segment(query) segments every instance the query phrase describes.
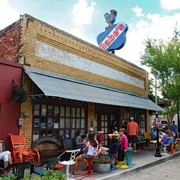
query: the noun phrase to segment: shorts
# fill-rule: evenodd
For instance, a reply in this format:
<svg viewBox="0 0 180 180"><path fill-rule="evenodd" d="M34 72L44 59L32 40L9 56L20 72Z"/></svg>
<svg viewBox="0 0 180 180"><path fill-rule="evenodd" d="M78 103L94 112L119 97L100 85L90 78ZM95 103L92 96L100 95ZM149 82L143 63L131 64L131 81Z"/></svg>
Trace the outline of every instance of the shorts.
<svg viewBox="0 0 180 180"><path fill-rule="evenodd" d="M118 161L124 161L125 156L124 149L119 149L118 154Z"/></svg>
<svg viewBox="0 0 180 180"><path fill-rule="evenodd" d="M138 139L136 135L129 135L128 138L128 142L131 143L136 143Z"/></svg>

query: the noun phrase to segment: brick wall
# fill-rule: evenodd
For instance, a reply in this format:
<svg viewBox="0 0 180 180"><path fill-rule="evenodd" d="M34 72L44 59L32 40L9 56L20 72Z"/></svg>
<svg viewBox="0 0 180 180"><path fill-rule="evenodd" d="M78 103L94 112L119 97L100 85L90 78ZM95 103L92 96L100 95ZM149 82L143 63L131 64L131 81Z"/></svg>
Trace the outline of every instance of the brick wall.
<svg viewBox="0 0 180 180"><path fill-rule="evenodd" d="M29 64L33 67L72 77L88 81L118 88L144 95L148 95L148 75L146 71L116 56L115 56L108 52L104 51L99 48L81 40L76 38L71 35L64 32L34 18L27 15L23 17L22 26L22 33L21 42L23 46L20 50L19 54L21 55L20 62L23 62L25 58L27 64ZM85 58L92 62L108 67L128 75L139 79L144 82L145 88L141 88L130 84L100 75L86 71L86 69L80 69L60 63L49 60L45 58L42 58L36 55L37 51L37 42L41 42L45 45L49 45L55 49L58 49L64 51L64 54L69 53L74 54L79 57ZM63 60L68 62L68 58ZM78 60L81 61L81 59Z"/></svg>
<svg viewBox="0 0 180 180"><path fill-rule="evenodd" d="M19 22L15 22L17 23L14 23L0 32L0 59L2 59L6 61L13 62L17 63L18 61L18 49L22 46L19 43L20 28L19 24L20 26Z"/></svg>

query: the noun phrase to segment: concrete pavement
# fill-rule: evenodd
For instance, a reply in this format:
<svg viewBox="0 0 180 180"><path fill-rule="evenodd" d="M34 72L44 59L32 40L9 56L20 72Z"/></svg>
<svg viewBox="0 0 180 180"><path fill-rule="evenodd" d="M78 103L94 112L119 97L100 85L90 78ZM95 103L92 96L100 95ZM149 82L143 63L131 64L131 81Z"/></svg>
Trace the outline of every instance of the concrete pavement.
<svg viewBox="0 0 180 180"><path fill-rule="evenodd" d="M70 175L70 178L72 178L76 180L91 180L89 179L98 180L116 180L127 175L131 173L135 173L143 169L162 163L178 156L180 156L180 150L175 151L173 154L163 153L161 153L162 157L156 157L154 156L155 152L155 147L153 146L149 146L151 147L146 147L143 149L138 150L137 153L135 153L131 152L131 157L132 161L135 165L133 167L129 167L124 169L121 168L114 171L109 171L111 172L100 174L99 172L98 174L96 173L89 175L85 175L82 169L85 168L85 164L83 162L81 163L80 164L78 175ZM70 173L73 172L74 166L73 164L71 167L70 165L69 171ZM65 166L60 170L65 174L66 172L66 166ZM27 169L26 174L29 174L28 170Z"/></svg>
<svg viewBox="0 0 180 180"><path fill-rule="evenodd" d="M99 174L86 175L81 171L82 167L79 167L79 175L73 175L72 178L74 178L76 180L91 180L89 179L98 180L115 180L119 179L123 176L126 176L127 174L139 172L137 171L162 163L178 156L180 156L180 150L177 151L172 154L165 153L161 153L162 157L156 157L154 156L155 152L155 147L153 146L149 147L144 148L146 149L141 149L136 153L131 152L131 157L132 161L135 165L132 167L131 167L124 169L120 169L103 174L97 173ZM72 172L74 167L72 167L74 166L70 167L70 172ZM63 172L65 172L65 169L62 169ZM83 166L82 164L81 166Z"/></svg>

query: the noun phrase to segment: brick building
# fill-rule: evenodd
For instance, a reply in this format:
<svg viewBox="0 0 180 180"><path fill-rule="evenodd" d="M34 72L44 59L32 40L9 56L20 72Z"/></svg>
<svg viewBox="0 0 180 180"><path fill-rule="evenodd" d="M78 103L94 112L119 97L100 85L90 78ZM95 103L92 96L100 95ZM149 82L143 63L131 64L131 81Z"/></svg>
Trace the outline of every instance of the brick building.
<svg viewBox="0 0 180 180"><path fill-rule="evenodd" d="M19 129L19 134L24 134L28 146L35 145L43 149L41 145L45 138L60 147L60 140L67 133L71 139L75 136L75 132L80 128L85 134L89 127L94 127L96 131L101 129L105 134L105 145L109 145L107 136L112 120L116 119L120 128L125 120L129 120L130 116L134 116L139 125L141 134L149 129L149 111L162 111L161 108L148 99L148 73L143 69L131 63L97 47L73 36L65 32L35 18L29 15L25 14L16 22L4 29L0 31L0 58L2 62L10 62L22 65L22 75L21 84L28 95L27 100L19 105L19 117L24 119L23 125L14 127ZM0 111L1 123L6 120L2 118L2 111ZM3 104L0 99L1 109ZM0 125L0 131L4 130ZM59 148L55 146L50 148Z"/></svg>

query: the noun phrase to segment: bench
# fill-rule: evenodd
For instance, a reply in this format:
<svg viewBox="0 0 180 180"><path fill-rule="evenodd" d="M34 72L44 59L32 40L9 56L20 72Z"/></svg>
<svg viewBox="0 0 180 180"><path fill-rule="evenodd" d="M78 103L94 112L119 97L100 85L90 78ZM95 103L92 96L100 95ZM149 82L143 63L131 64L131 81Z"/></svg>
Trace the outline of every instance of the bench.
<svg viewBox="0 0 180 180"><path fill-rule="evenodd" d="M137 149L144 149L146 145L146 140L144 136L140 136L139 135L138 140L136 143Z"/></svg>
<svg viewBox="0 0 180 180"><path fill-rule="evenodd" d="M144 141L142 140L137 142L136 143L137 149L144 149L146 144L146 143L145 139Z"/></svg>

